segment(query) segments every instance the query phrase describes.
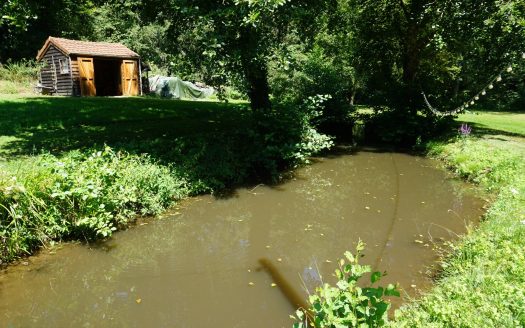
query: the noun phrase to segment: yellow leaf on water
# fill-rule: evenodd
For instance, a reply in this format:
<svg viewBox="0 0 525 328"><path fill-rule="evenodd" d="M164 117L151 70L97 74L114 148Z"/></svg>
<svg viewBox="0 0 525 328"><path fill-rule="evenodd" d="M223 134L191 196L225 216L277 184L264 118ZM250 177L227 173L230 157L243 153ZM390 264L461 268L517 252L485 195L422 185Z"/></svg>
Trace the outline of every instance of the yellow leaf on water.
<svg viewBox="0 0 525 328"><path fill-rule="evenodd" d="M253 282L249 282L248 285L250 286L254 286L255 284Z"/></svg>
<svg viewBox="0 0 525 328"><path fill-rule="evenodd" d="M143 299L139 298L137 300L136 298L136 303L139 304L143 301L141 300Z"/></svg>
<svg viewBox="0 0 525 328"><path fill-rule="evenodd" d="M271 287L276 287L277 286L274 282L273 284L272 282Z"/></svg>

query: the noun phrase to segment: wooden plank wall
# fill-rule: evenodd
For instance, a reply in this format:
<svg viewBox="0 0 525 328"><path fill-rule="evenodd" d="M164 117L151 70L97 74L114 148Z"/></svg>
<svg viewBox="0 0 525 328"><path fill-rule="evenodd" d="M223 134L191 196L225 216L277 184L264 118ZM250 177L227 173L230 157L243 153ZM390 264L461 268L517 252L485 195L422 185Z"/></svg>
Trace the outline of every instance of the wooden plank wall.
<svg viewBox="0 0 525 328"><path fill-rule="evenodd" d="M78 96L82 95L81 94L80 83L79 77L80 78L79 68L77 58L76 56L71 56L71 65L72 75L73 91L73 95Z"/></svg>
<svg viewBox="0 0 525 328"><path fill-rule="evenodd" d="M52 45L50 45L44 56L41 60L47 62L47 64L41 71L41 81L42 85L49 88L53 88L54 86L53 59L55 65L57 82L56 84L57 90L55 94L59 95L68 96L73 95L73 83L70 73L64 74L60 74L60 67L59 60L65 61L69 63L69 58L62 53L58 50Z"/></svg>

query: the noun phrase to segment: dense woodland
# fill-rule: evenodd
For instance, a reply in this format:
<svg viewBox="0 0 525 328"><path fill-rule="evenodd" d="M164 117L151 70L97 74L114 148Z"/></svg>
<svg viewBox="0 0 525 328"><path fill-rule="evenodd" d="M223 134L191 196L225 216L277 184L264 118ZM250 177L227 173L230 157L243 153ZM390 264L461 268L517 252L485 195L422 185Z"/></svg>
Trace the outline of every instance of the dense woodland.
<svg viewBox="0 0 525 328"><path fill-rule="evenodd" d="M330 115L341 115L354 103L382 106L413 113L424 105L420 92L424 89L434 106L445 109L456 106L467 100L508 64L518 65L525 47L525 3L517 0L435 1L423 0L375 1L339 0L319 1L275 0L246 1L128 0L103 1L95 0L55 0L49 1L22 0L4 2L1 6L2 16L0 28L0 63L33 58L48 35L94 41L117 41L125 44L140 54L145 61L161 72L192 80L200 80L216 86L231 86L248 96L254 108L267 108L274 102L300 102L310 96L330 94ZM522 108L525 90L522 64L491 95L491 106Z"/></svg>

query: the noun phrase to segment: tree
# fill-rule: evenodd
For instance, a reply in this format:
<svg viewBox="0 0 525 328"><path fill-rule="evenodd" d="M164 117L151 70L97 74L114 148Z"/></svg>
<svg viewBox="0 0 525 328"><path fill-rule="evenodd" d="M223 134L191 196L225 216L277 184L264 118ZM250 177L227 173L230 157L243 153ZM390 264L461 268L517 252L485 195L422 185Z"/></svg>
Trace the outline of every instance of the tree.
<svg viewBox="0 0 525 328"><path fill-rule="evenodd" d="M217 84L223 82L227 79L239 81L245 89L250 99L252 108L256 110L267 109L271 107L268 79L268 59L294 20L299 20L309 7L317 2L293 0L236 0L214 1L196 0L192 1L184 0L173 0L154 5L161 14L154 18L160 20L170 20L172 28L170 34L174 48L179 52L194 56L195 66L209 71L208 79ZM194 34L197 39L189 40ZM176 42L183 39L188 42Z"/></svg>
<svg viewBox="0 0 525 328"><path fill-rule="evenodd" d="M93 32L93 12L95 5L92 0L50 0L45 2L37 0L9 0L0 5L3 19L0 23L0 62L9 59L16 60L24 58L33 58L48 36L58 36L85 39L89 39Z"/></svg>
<svg viewBox="0 0 525 328"><path fill-rule="evenodd" d="M449 98L458 78L468 72L466 79L477 78L474 69L479 70L479 63L486 62L485 70L493 72L493 67L516 53L516 45L523 44L523 22L523 3L518 1L482 0L455 1L405 0L388 1L366 0L348 0L349 12L353 13L352 26L356 54L354 64L358 73L362 76L366 76L367 87L382 103L402 109L414 114L421 108L420 85L424 84L440 90ZM514 20L508 20L509 12L513 13Z"/></svg>
<svg viewBox="0 0 525 328"><path fill-rule="evenodd" d="M7 0L0 3L0 26L4 26L14 27L20 29L24 29L27 25L29 20L38 18L34 14L34 5L35 5L32 1L24 0Z"/></svg>

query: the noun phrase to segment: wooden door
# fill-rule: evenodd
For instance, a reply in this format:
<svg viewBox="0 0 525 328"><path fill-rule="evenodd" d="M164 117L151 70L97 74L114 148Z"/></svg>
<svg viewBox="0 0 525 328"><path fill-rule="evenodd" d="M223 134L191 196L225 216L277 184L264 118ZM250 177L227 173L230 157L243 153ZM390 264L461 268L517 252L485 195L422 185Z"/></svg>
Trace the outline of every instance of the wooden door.
<svg viewBox="0 0 525 328"><path fill-rule="evenodd" d="M122 81L122 94L125 96L135 96L139 95L139 81L138 62L135 60L123 60L121 65Z"/></svg>
<svg viewBox="0 0 525 328"><path fill-rule="evenodd" d="M78 57L78 63L80 80L81 96L96 96L95 75L94 69L93 58Z"/></svg>

